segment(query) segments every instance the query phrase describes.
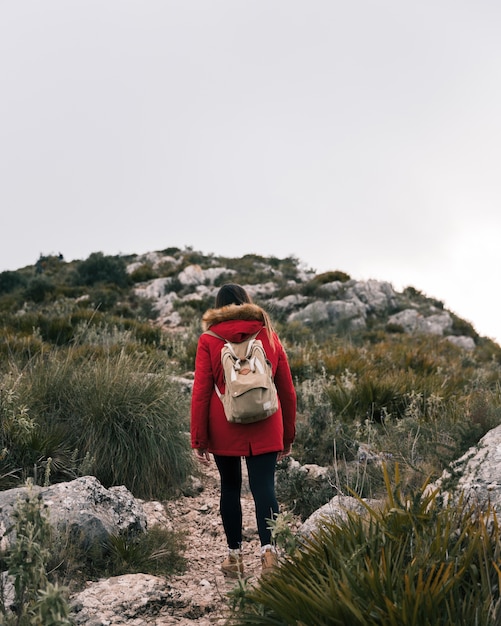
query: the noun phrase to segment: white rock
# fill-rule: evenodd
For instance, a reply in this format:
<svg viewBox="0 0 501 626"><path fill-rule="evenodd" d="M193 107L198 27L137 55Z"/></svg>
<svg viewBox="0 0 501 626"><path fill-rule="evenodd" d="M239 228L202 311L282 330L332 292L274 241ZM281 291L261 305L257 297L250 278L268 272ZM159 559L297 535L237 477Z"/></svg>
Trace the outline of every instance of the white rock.
<svg viewBox="0 0 501 626"><path fill-rule="evenodd" d="M475 350L475 342L473 338L468 336L447 336L446 339L451 343L458 347L468 351Z"/></svg>

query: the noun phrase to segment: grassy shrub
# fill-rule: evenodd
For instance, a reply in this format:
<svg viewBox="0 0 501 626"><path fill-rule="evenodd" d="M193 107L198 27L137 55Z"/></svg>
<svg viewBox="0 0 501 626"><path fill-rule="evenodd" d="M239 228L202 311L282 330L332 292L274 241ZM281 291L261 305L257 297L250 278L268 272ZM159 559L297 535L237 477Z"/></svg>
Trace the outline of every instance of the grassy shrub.
<svg viewBox="0 0 501 626"><path fill-rule="evenodd" d="M112 283L120 287L126 287L130 281L126 271L126 264L123 258L116 256L106 256L101 252L97 252L91 254L87 259L81 262L76 266L75 277L76 284L80 284L88 286L95 285L99 283Z"/></svg>
<svg viewBox="0 0 501 626"><path fill-rule="evenodd" d="M295 515L303 521L319 508L336 495L334 473L332 472L321 478L310 477L303 469L292 467L287 457L277 466L276 479L276 491L278 500L286 506L287 510Z"/></svg>
<svg viewBox="0 0 501 626"><path fill-rule="evenodd" d="M453 314L452 315L453 324L452 329L452 335L461 335L471 337L476 340L480 337L471 323L458 317L457 315Z"/></svg>
<svg viewBox="0 0 501 626"><path fill-rule="evenodd" d="M35 303L40 303L50 301L54 296L56 292L56 286L52 278L49 277L43 276L36 276L31 279L26 286L23 293L26 299Z"/></svg>
<svg viewBox="0 0 501 626"><path fill-rule="evenodd" d="M5 315L4 325L0 332L0 351L10 355L15 360L18 355L23 362L23 356L39 352L44 343L59 346L66 346L75 342L81 345L85 343L94 344L98 335L101 339L98 343L114 343L119 332L127 336L130 343L159 347L163 341L162 330L146 322L135 319L128 319L94 310L68 304L68 306L47 310L29 311L21 315Z"/></svg>
<svg viewBox="0 0 501 626"><path fill-rule="evenodd" d="M146 532L134 538L119 536L111 537L106 549L106 576L116 576L129 573L147 573L158 576L170 576L176 573L183 572L186 566L186 560L182 555L185 549L186 533L176 532L158 526L154 526Z"/></svg>
<svg viewBox="0 0 501 626"><path fill-rule="evenodd" d="M148 281L154 279L158 277L158 273L153 268L151 263L148 262L141 265L130 274L130 278L133 283L139 283Z"/></svg>
<svg viewBox="0 0 501 626"><path fill-rule="evenodd" d="M176 364L182 374L191 374L194 370L196 353L199 337L201 333L200 323L199 319L193 319L189 326L183 332L175 331L164 334L162 346L171 362Z"/></svg>
<svg viewBox="0 0 501 626"><path fill-rule="evenodd" d="M51 545L51 530L46 518L42 503L34 496L18 503L15 512L15 542L0 559L1 570L7 572L14 580L14 594L13 603L7 603L3 584L4 580L0 571L0 613L1 623L7 626L27 626L31 624L41 624L55 626L70 626L69 609L66 590L50 581L47 566Z"/></svg>
<svg viewBox="0 0 501 626"><path fill-rule="evenodd" d="M5 377L0 386L0 489L5 489L15 485L19 479L22 466L20 456L28 444L36 427L34 420L30 416L27 406L22 403L15 388L15 382Z"/></svg>
<svg viewBox="0 0 501 626"><path fill-rule="evenodd" d="M86 581L127 574L143 573L167 577L184 572L186 565L186 561L183 555L186 547L186 533L173 531L159 526L153 526L145 532L131 537L125 534L111 535L107 539L93 544L77 542L69 531L59 532L53 537L46 566L51 579L75 591L85 585Z"/></svg>
<svg viewBox="0 0 501 626"><path fill-rule="evenodd" d="M0 272L0 294L6 294L11 292L22 287L26 284L26 279L24 275L19 272L6 270L8 271Z"/></svg>
<svg viewBox="0 0 501 626"><path fill-rule="evenodd" d="M189 396L160 367L158 359L141 353L129 353L124 350L117 353L103 353L96 359L94 353L82 354L77 348L64 353L54 351L40 359L36 359L24 370L21 381L22 391L37 425L36 433L58 431L66 449L73 451L86 466L87 473L92 473L106 486L124 484L138 497L159 498L172 496L190 473L192 461L186 434ZM42 459L48 459L49 451L36 450Z"/></svg>
<svg viewBox="0 0 501 626"><path fill-rule="evenodd" d="M168 530L159 526L153 526L145 533L132 537L122 535L110 536L108 541L92 545L77 542L70 532L55 531L48 523L43 504L38 497L32 496L18 503L15 513L15 525L7 533L15 531L16 536L10 545L0 556L0 623L14 626L33 624L57 626L69 626L69 608L67 601L68 589L77 590L88 580L139 572L168 577L184 570L186 563L183 554L185 547L185 534ZM2 572L8 574L14 581L14 603L8 602Z"/></svg>
<svg viewBox="0 0 501 626"><path fill-rule="evenodd" d="M101 311L112 311L117 303L121 295L119 290L114 285L110 286L101 284L98 285L89 289L88 296L88 302L93 309Z"/></svg>
<svg viewBox="0 0 501 626"><path fill-rule="evenodd" d="M369 347L332 339L318 347L308 342L301 346L294 344L289 354L296 381L298 400L297 436L294 455L302 463L315 463L337 469L339 478L335 486L341 490L354 489L358 494L375 496L382 485L380 474L370 463L364 467L360 466L359 449L365 448L367 458L396 460L401 464L405 482L415 487L427 476L438 476L447 464L462 454L491 428L501 423L501 395L497 379L499 372L494 361L481 365L476 354L468 355L445 341L437 343L436 339L427 337L411 338L402 337L397 340L387 338Z"/></svg>
<svg viewBox="0 0 501 626"><path fill-rule="evenodd" d="M330 271L319 274L314 277L311 282L321 285L333 282L347 282L352 278L344 272L337 270L333 271Z"/></svg>
<svg viewBox="0 0 501 626"><path fill-rule="evenodd" d="M501 606L499 586L501 547L499 527L494 513L491 509L481 510L461 502L443 507L434 494L425 494L424 488L405 497L399 489L397 476L397 488L391 489L387 475L387 504L381 511L367 507L367 516L349 514L346 522L328 520L298 550L286 557L273 575L261 580L258 586L247 591L245 600L229 623L233 625L266 624L277 626L295 624L370 626L420 626L425 624L494 625L499 623Z"/></svg>
<svg viewBox="0 0 501 626"><path fill-rule="evenodd" d="M9 369L9 362L15 361L25 363L36 355L40 354L44 346L43 341L37 332L27 334L13 333L9 331L4 331L0 337L0 371Z"/></svg>

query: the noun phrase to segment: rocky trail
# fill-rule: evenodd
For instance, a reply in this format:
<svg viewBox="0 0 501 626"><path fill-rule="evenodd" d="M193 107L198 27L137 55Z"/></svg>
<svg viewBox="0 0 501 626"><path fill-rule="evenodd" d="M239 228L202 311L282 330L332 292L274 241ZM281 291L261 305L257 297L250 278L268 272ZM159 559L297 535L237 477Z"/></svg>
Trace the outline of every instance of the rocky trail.
<svg viewBox="0 0 501 626"><path fill-rule="evenodd" d="M203 468L202 489L195 497L183 496L176 500L163 505L158 502L144 502L149 524L160 523L173 529L187 530L186 571L167 580L161 577L143 574L126 575L88 583L86 588L72 598L72 618L77 625L102 626L125 624L132 626L157 626L197 624L201 626L222 625L227 620L231 599L228 594L237 588L238 581L225 578L220 571L220 565L226 554L226 544L219 514L219 493L217 468L212 460L210 467ZM256 529L253 501L246 482L245 467L243 463L244 483L242 500L244 535L244 554L245 576L248 585L256 580L260 572L259 542Z"/></svg>

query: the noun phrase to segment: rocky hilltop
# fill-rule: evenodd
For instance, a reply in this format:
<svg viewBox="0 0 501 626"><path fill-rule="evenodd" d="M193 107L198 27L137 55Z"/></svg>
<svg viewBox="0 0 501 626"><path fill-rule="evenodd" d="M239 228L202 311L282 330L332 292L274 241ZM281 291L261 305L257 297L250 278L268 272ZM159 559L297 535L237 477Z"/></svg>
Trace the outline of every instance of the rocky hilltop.
<svg viewBox="0 0 501 626"><path fill-rule="evenodd" d="M233 281L242 283L253 298L263 302L271 313L283 321L310 324L326 324L344 333L379 328L388 332L421 333L443 337L465 350L473 350L478 336L471 325L445 309L442 302L427 297L412 287L398 293L389 282L374 280L358 281L339 271L317 274L295 262L284 271L263 259L253 261L254 282L242 281L241 260L227 261L206 257L200 263L184 265L184 257L155 252L135 257L127 266L128 275L135 277L148 266L153 272L165 272L167 267L172 274L138 283L134 289L136 295L151 301L159 323L162 327L174 329L183 325L183 319L179 311L182 304L191 305L197 302L211 307L219 286L225 282ZM254 277L267 277L265 281L256 283Z"/></svg>

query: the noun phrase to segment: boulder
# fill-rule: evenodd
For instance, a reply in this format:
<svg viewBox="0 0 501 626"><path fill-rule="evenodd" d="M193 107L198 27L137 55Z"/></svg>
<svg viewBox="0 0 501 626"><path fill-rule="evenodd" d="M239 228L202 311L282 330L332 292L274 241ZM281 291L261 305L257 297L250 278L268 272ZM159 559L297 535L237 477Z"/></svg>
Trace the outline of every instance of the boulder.
<svg viewBox="0 0 501 626"><path fill-rule="evenodd" d="M347 296L351 298L355 297L367 306L367 311L373 313L382 313L395 307L397 302L396 294L390 282L373 280L365 281L356 281L352 287L347 292Z"/></svg>
<svg viewBox="0 0 501 626"><path fill-rule="evenodd" d="M501 424L487 433L476 445L471 447L464 455L455 461L445 470L440 478L430 487L439 489L447 497L456 497L460 494L464 495L468 501L482 506L489 502L493 507L498 517L501 517Z"/></svg>
<svg viewBox="0 0 501 626"><path fill-rule="evenodd" d="M49 523L60 532L64 533L85 546L104 541L111 535L122 534L133 535L146 531L146 515L140 502L123 486L117 486L105 489L95 477L85 476L69 482L55 484L48 487L30 486L12 489L0 492L0 548L4 549L15 539L14 532L6 533L13 523L13 514L19 500L38 496L46 507Z"/></svg>
<svg viewBox="0 0 501 626"><path fill-rule="evenodd" d="M303 305L308 301L307 297L300 294L293 294L280 298L273 298L268 301L268 306L272 309L283 311L287 311L295 309Z"/></svg>
<svg viewBox="0 0 501 626"><path fill-rule="evenodd" d="M452 318L448 312L443 312L426 316L423 315L414 309L406 309L388 317L388 324L401 327L406 333L420 333L437 335L442 336L446 333L451 331L453 323Z"/></svg>
<svg viewBox="0 0 501 626"><path fill-rule="evenodd" d="M198 265L189 265L179 273L178 278L180 282L183 286L192 286L201 285L205 283L213 284L215 280L224 274L227 275L236 274L235 270L228 269L223 267L203 269Z"/></svg>
<svg viewBox="0 0 501 626"><path fill-rule="evenodd" d="M338 300L326 302L319 300L309 304L302 309L293 313L288 316L288 321L300 321L308 324L323 323L327 323L337 324L346 321L352 329L365 327L365 323L366 307L361 301L357 300L348 301Z"/></svg>
<svg viewBox="0 0 501 626"><path fill-rule="evenodd" d="M174 266L179 265L181 261L173 257L156 252L148 252L148 253L138 256L134 262L127 265L126 270L128 274L132 274L137 269L147 263L151 264L152 268L155 269L162 265L168 264Z"/></svg>
<svg viewBox="0 0 501 626"><path fill-rule="evenodd" d="M445 338L454 345L464 350L470 351L474 350L476 346L475 342L473 338L468 336L452 336L452 335Z"/></svg>
<svg viewBox="0 0 501 626"><path fill-rule="evenodd" d="M437 491L446 503L450 498L457 499L461 494L468 502L482 506L490 503L499 518L501 515L501 424L490 431L481 439L477 445L473 446L461 457L450 465L436 482L428 485L426 492ZM361 500L351 496L337 495L326 504L312 514L303 524L300 528L301 535L310 535L326 519L332 518L342 521L346 520L348 511L363 514L367 511L363 503L374 509L384 505L384 500L366 499Z"/></svg>
<svg viewBox="0 0 501 626"><path fill-rule="evenodd" d="M384 501L376 499L363 499L363 501L351 496L340 495L336 495L327 503L313 513L300 527L299 533L304 536L310 535L320 528L325 520L331 520L341 522L346 521L350 511L362 515L366 514L367 510L363 503L374 509L380 508L384 505Z"/></svg>

